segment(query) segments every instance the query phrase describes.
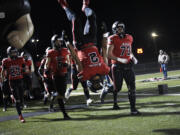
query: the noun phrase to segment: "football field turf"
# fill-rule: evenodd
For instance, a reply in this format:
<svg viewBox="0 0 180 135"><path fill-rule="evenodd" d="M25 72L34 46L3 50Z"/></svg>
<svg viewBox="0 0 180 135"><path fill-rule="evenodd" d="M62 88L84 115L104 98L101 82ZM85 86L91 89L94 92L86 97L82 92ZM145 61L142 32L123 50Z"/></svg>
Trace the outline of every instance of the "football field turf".
<svg viewBox="0 0 180 135"><path fill-rule="evenodd" d="M48 113L48 106L44 106L41 101L33 101L28 103L29 107L23 110L23 114L35 114L25 118L26 122L22 124L16 119L11 119L5 120L0 122L0 135L180 135L180 70L168 72L170 79L166 80L161 80L160 77L162 77L162 73L151 74L141 75L136 76L137 98L137 107L142 114L141 116L131 116L130 113L129 104L126 85L124 85L122 90L118 95L120 110L112 110L112 94L108 94L105 100L105 104L100 104L99 97L99 92L91 97L96 101L92 106L86 107L84 95L81 93L83 92L79 84L79 90L75 91L67 102L66 105L68 109L68 112L72 119L67 121L62 119L62 113L58 111L54 113ZM16 112L15 108L10 107L7 112L2 112L2 108L0 108L0 119L5 117L16 116ZM157 88L159 84L168 84L168 93L163 95L158 95L158 88ZM46 112L41 114L36 112ZM74 106L77 104L79 106Z"/></svg>

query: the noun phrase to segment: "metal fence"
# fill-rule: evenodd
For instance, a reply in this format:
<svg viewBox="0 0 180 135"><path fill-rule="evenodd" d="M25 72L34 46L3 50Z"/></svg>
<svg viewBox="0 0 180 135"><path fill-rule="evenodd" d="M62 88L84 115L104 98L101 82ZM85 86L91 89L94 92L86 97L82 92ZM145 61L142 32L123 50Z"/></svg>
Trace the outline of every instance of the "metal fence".
<svg viewBox="0 0 180 135"><path fill-rule="evenodd" d="M142 63L141 65L141 63L134 66L135 73L138 74L150 73L159 72L160 70L160 64L157 62L151 62L147 63ZM171 60L168 64L168 70L180 70L180 59L176 59L178 60Z"/></svg>

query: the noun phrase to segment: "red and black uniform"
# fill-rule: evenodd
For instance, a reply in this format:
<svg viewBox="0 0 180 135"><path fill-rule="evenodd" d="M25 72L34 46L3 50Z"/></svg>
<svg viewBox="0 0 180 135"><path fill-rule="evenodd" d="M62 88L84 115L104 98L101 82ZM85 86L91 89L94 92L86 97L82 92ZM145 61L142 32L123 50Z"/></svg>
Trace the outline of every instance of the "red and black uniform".
<svg viewBox="0 0 180 135"><path fill-rule="evenodd" d="M64 118L68 117L66 112L65 110L64 103L63 99L64 99L67 86L67 57L69 54L68 49L66 48L61 48L59 49L52 49L47 52L47 58L51 59L50 60L50 62L49 69L52 74L53 85L54 89L58 92L58 103L61 110L64 116ZM53 106L53 99L50 105L50 108L54 107Z"/></svg>
<svg viewBox="0 0 180 135"><path fill-rule="evenodd" d="M46 58L43 58L41 61L41 63L39 67L38 72L42 79L44 85L45 91L50 93L51 92L54 90L53 87L52 76L50 72L48 75L44 74L44 67L46 62Z"/></svg>
<svg viewBox="0 0 180 135"><path fill-rule="evenodd" d="M49 69L52 74L52 78L54 82L54 86L58 93L62 96L64 96L66 90L67 84L67 62L66 64L67 60L67 55L69 55L69 53L67 49L68 48L62 48L59 50L52 49L48 51L47 56L48 57L51 59L50 65Z"/></svg>
<svg viewBox="0 0 180 135"><path fill-rule="evenodd" d="M5 69L7 71L9 83L11 91L16 101L16 108L19 115L21 115L21 110L20 106L22 105L23 101L23 96L24 92L23 83L22 78L23 80L23 74L25 66L25 62L23 58L21 57L17 57L16 59L12 59L10 58L4 59L2 63L3 69Z"/></svg>
<svg viewBox="0 0 180 135"><path fill-rule="evenodd" d="M82 80L85 81L85 80L89 80L94 76L98 74L101 75L107 75L109 73L110 69L105 63L102 57L99 53L97 47L92 44L91 46L91 44L87 44L88 47L87 48L85 44L83 47L85 47L77 52L79 53L77 53L80 60L83 66L83 71L78 74L78 76L83 76Z"/></svg>
<svg viewBox="0 0 180 135"><path fill-rule="evenodd" d="M129 98L130 103L131 107L131 108L135 108L135 98L136 100L135 93L135 89L136 91L135 84L135 74L133 68L133 63L131 59L130 58L130 54L131 54L133 38L131 35L127 34L125 34L124 38L121 38L119 35L115 34L108 38L108 43L109 45L113 45L114 47L113 51L113 55L119 58L124 58L128 59L128 63L126 64L124 64L120 62L113 60L112 61L112 75L114 84L114 88L115 92L117 92L121 90L123 82L123 78L124 79L127 85ZM115 102L117 102L116 100Z"/></svg>
<svg viewBox="0 0 180 135"><path fill-rule="evenodd" d="M103 59L100 55L96 46L95 47L97 40L97 32L96 15L94 11L91 8L87 7L83 11L85 16L87 19L85 25L83 26L80 17L79 19L71 9L67 8L65 10L68 20L72 22L72 27L73 41L76 47L79 51L77 53L79 58L82 63L83 67L83 71L77 75L79 76L83 76L82 80L84 81L90 79L97 74L101 75L105 75L109 73L109 67L104 63Z"/></svg>
<svg viewBox="0 0 180 135"><path fill-rule="evenodd" d="M1 88L0 88L2 92L3 96L3 103L5 110L7 107L8 100L10 99L11 90L10 92L9 82L7 76L7 72L5 72L5 77L4 75L5 79L5 80L2 81L2 78L0 78L1 87L0 85ZM2 66L0 66L0 74L2 70ZM4 58L3 60L5 60Z"/></svg>

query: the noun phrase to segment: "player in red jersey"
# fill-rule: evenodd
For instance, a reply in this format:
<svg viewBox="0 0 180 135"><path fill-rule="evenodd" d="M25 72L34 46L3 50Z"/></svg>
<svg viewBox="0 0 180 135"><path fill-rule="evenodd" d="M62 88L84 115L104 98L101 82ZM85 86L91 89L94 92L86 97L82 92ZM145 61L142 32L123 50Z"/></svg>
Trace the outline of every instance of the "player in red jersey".
<svg viewBox="0 0 180 135"><path fill-rule="evenodd" d="M44 92L44 97L43 101L44 99L44 104L48 103L47 102L49 97L51 96L51 98L53 98L52 95L53 97L55 90L54 92L52 77L51 73L47 74L49 75L44 74L44 68L46 61L46 56L44 56L44 57L41 61L41 63L38 69L38 72L42 80L44 87L45 91ZM52 48L48 47L45 52L47 53L49 49L50 50ZM52 109L52 104L51 107Z"/></svg>
<svg viewBox="0 0 180 135"><path fill-rule="evenodd" d="M72 56L75 60L76 64L78 65L78 69L79 73L78 75L81 80L84 81L88 80L88 87L94 92L102 88L102 77L100 76L108 74L110 69L109 68L104 62L102 57L99 53L97 47L95 46L97 41L97 32L96 17L95 13L92 9L88 7L90 0L83 0L83 3L82 10L87 19L83 29L82 21L81 23L80 19L75 14L69 7L66 0L58 0L64 10L65 10L68 20L72 22L73 42L73 43L79 51L76 53L70 42L66 42L66 44L70 50Z"/></svg>
<svg viewBox="0 0 180 135"><path fill-rule="evenodd" d="M9 86L9 82L7 76L7 71L5 71L3 77L5 78L2 79L1 75L0 76L0 87L2 88L0 88L2 92L3 96L3 110L4 112L7 111L7 106L10 101L10 96L11 92ZM0 60L1 65L0 63L0 74L1 74L2 71L2 63ZM2 59L4 60L7 58Z"/></svg>
<svg viewBox="0 0 180 135"><path fill-rule="evenodd" d="M23 82L25 92L24 105L25 108L27 108L27 104L26 102L29 96L30 99L32 99L32 60L30 59L29 58L28 54L26 52L22 52L21 55L21 57L23 57L25 61L25 68L26 72L24 72L23 76L23 80L24 84Z"/></svg>
<svg viewBox="0 0 180 135"><path fill-rule="evenodd" d="M5 74L6 70L7 71L9 83L11 91L11 97L14 101L16 105L16 109L20 120L23 124L25 121L22 115L21 108L23 102L23 98L24 90L22 85L23 81L22 83L23 76L23 72L25 72L25 62L23 58L22 57L18 57L18 50L16 48L12 47L8 47L7 52L8 56L9 56L8 58L3 60L2 66L3 68L1 73L2 77L2 80L4 80Z"/></svg>
<svg viewBox="0 0 180 135"><path fill-rule="evenodd" d="M51 43L53 48L47 52L47 56L45 65L44 70L45 70L45 74L48 75L51 71L52 75L52 78L54 86L54 88L58 94L57 97L58 103L61 110L64 116L64 119L70 119L70 118L66 112L65 109L64 104L65 94L67 86L67 80L66 82L67 76L67 69L69 61L69 53L67 48L62 47L64 43L63 39L57 35L54 35L51 39ZM50 107L51 109L51 106Z"/></svg>
<svg viewBox="0 0 180 135"><path fill-rule="evenodd" d="M127 34L125 34L125 27L124 23L120 22L121 21L116 21L112 26L112 28L114 35L110 36L108 39L108 56L112 61L112 73L114 89L114 104L113 108L115 109L119 109L119 107L117 103L117 93L121 90L123 82L123 79L125 79L126 85L127 83L129 102L130 100L131 114L133 115L137 115L141 113L136 109L135 105L136 100L136 96L135 91L136 91L135 82L135 76L133 68L133 64L137 64L137 60L134 56L132 52L132 46L133 38L131 35Z"/></svg>

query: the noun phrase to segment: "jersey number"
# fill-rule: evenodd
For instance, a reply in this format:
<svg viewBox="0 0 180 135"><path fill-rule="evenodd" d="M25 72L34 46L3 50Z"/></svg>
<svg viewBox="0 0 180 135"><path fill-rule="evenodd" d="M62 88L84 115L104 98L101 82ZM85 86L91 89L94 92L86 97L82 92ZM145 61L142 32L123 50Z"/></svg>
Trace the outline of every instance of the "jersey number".
<svg viewBox="0 0 180 135"><path fill-rule="evenodd" d="M124 56L127 49L127 56L130 56L130 46L121 46L120 49L122 50L120 56Z"/></svg>
<svg viewBox="0 0 180 135"><path fill-rule="evenodd" d="M21 71L19 66L14 66L10 68L10 75L13 77L20 76L21 75Z"/></svg>
<svg viewBox="0 0 180 135"><path fill-rule="evenodd" d="M91 52L93 53L89 53L88 56L90 56L90 61L93 63L95 63L99 62L99 58L97 56L96 52Z"/></svg>

